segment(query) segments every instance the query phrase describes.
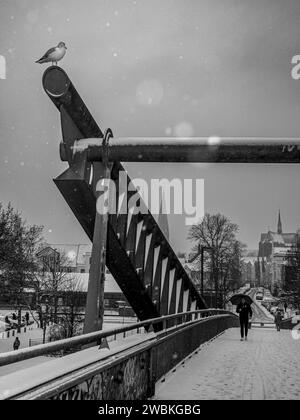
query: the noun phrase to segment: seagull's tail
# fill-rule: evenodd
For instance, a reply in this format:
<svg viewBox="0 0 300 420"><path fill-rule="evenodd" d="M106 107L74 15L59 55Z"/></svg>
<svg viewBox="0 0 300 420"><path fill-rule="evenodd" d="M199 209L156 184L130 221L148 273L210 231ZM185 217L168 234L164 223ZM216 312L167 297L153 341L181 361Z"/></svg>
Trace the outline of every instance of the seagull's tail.
<svg viewBox="0 0 300 420"><path fill-rule="evenodd" d="M37 63L42 64L46 62L44 60L46 59L43 57L38 60L34 62Z"/></svg>

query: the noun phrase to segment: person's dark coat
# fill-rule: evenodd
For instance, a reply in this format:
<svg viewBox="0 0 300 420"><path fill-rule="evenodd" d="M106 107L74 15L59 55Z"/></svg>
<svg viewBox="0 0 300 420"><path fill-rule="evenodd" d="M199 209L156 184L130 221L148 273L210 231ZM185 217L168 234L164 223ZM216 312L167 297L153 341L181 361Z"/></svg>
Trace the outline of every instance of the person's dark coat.
<svg viewBox="0 0 300 420"><path fill-rule="evenodd" d="M237 306L236 311L239 315L241 319L249 319L249 316L252 317L252 310L250 305L246 302L244 303L240 302Z"/></svg>
<svg viewBox="0 0 300 420"><path fill-rule="evenodd" d="M282 315L280 311L277 311L275 315L275 322L276 324L280 324L282 320Z"/></svg>
<svg viewBox="0 0 300 420"><path fill-rule="evenodd" d="M13 344L13 346L14 350L18 350L18 349L20 345L20 340L18 338L17 336Z"/></svg>

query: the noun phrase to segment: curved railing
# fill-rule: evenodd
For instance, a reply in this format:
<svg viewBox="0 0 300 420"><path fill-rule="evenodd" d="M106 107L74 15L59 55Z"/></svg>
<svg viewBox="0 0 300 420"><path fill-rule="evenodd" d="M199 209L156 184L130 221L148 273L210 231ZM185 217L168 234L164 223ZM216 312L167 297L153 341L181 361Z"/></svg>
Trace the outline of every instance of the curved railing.
<svg viewBox="0 0 300 420"><path fill-rule="evenodd" d="M220 309L205 309L169 315L164 316L112 329L83 335L39 345L29 348L27 348L0 354L0 366L18 362L24 360L46 355L57 352L71 350L75 348L80 349L80 348L94 343L95 345L100 344L103 339L107 339L109 338L116 339L118 335L123 334L124 339L127 333L136 330L138 334L143 327L146 332L153 329L155 331L162 331L172 327L177 327L190 322L194 322L203 318L220 315L229 314L234 315L232 312Z"/></svg>

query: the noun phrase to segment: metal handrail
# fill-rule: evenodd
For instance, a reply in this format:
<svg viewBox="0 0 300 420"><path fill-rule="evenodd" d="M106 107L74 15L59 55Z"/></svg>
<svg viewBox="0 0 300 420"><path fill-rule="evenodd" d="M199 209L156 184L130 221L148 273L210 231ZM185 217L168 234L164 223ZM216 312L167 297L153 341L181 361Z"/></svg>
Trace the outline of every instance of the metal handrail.
<svg viewBox="0 0 300 420"><path fill-rule="evenodd" d="M74 156L83 152L86 153L87 160L92 162L101 161L105 155L110 162L120 161L125 162L184 162L188 163L195 162L217 162L232 163L236 162L271 163L300 163L300 138L264 137L191 137L184 138L171 137L120 137L115 139L109 144L102 144L102 138L85 138L75 141L71 151ZM61 155L62 160L66 160L70 153L66 151ZM61 150L66 149L66 144L62 143Z"/></svg>
<svg viewBox="0 0 300 420"><path fill-rule="evenodd" d="M175 319L177 320L181 318L181 324L176 322L176 326L192 321L187 318L195 314L195 322L198 318L198 314L205 314L205 317L230 314L236 316L236 315L229 311L220 309L204 309L163 316L132 324L128 326L124 326L108 330L86 334L41 345L0 354L0 366L6 365L24 360L46 355L52 353L73 348L79 346L87 345L93 343L100 343L102 339L119 334L124 333L124 338L127 332L135 329L139 330L143 327L152 326L160 323L163 325L163 329L167 329L167 321ZM198 319L201 320L202 316Z"/></svg>

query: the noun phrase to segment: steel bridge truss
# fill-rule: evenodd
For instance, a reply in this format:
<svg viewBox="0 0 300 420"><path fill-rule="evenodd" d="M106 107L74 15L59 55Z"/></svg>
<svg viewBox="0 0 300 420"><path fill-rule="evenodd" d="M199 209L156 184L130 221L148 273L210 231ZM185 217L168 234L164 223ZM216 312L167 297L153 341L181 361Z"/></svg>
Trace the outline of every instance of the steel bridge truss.
<svg viewBox="0 0 300 420"><path fill-rule="evenodd" d="M106 151L110 140L113 141L111 129L103 133L93 118L67 75L60 67L52 66L45 71L43 78L43 86L45 91L60 112L63 141L60 146L61 158L69 163L69 168L59 176L54 181L76 217L93 244L92 251L87 300L84 332L88 333L102 328L104 296L105 266L109 269L140 321L166 315L207 308L205 304L150 211L138 212L136 208L129 208L130 197L139 193L136 189L125 194L119 183L121 171L124 179L125 170L119 160L112 162L108 160L108 155L104 153L100 160L94 162L89 159L87 150L80 153L75 152L75 146L79 140L95 138L103 144ZM116 187L116 213L96 212L97 201L104 192L98 192L98 182L104 178L114 180ZM126 174L127 187L131 182L130 177ZM140 205L140 199L135 204ZM126 211L119 211L125 207Z"/></svg>

